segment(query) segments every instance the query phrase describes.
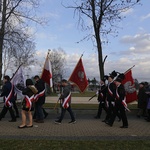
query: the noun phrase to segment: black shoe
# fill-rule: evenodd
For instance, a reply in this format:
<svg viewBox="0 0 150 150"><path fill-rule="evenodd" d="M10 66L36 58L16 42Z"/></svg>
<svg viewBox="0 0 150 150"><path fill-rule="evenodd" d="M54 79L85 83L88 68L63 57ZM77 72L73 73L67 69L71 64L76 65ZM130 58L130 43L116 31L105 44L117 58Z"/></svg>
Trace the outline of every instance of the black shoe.
<svg viewBox="0 0 150 150"><path fill-rule="evenodd" d="M61 121L57 120L56 119L55 124L61 124Z"/></svg>
<svg viewBox="0 0 150 150"><path fill-rule="evenodd" d="M102 120L102 122L106 122L106 120Z"/></svg>
<svg viewBox="0 0 150 150"><path fill-rule="evenodd" d="M19 115L16 115L16 118L19 118Z"/></svg>
<svg viewBox="0 0 150 150"><path fill-rule="evenodd" d="M32 126L34 125L28 125L25 127L30 128L34 127Z"/></svg>
<svg viewBox="0 0 150 150"><path fill-rule="evenodd" d="M128 126L122 126L119 128L128 128Z"/></svg>
<svg viewBox="0 0 150 150"><path fill-rule="evenodd" d="M140 118L140 115L137 115L138 118Z"/></svg>
<svg viewBox="0 0 150 150"><path fill-rule="evenodd" d="M33 122L40 123L44 123L44 120L36 120Z"/></svg>
<svg viewBox="0 0 150 150"><path fill-rule="evenodd" d="M18 126L19 129L22 129L28 127L25 125L23 126Z"/></svg>
<svg viewBox="0 0 150 150"><path fill-rule="evenodd" d="M13 120L9 120L9 122L16 122L16 119L11 119Z"/></svg>
<svg viewBox="0 0 150 150"><path fill-rule="evenodd" d="M105 123L111 127L112 127L112 123L111 125L110 123L106 121Z"/></svg>
<svg viewBox="0 0 150 150"><path fill-rule="evenodd" d="M70 124L75 124L76 122L76 120L73 120L68 123Z"/></svg>
<svg viewBox="0 0 150 150"><path fill-rule="evenodd" d="M100 119L100 117L98 116L93 117L96 119Z"/></svg>
<svg viewBox="0 0 150 150"><path fill-rule="evenodd" d="M46 113L44 118L46 118L48 116L48 112L47 115Z"/></svg>

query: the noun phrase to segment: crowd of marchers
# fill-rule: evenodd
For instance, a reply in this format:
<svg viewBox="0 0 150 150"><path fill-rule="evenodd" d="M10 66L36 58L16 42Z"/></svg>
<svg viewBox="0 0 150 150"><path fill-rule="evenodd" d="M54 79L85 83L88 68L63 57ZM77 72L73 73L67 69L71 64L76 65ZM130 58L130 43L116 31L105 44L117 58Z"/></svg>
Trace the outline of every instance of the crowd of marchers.
<svg viewBox="0 0 150 150"><path fill-rule="evenodd" d="M44 119L46 118L48 114L43 107L43 105L45 102L45 83L37 74L34 78L35 82L35 85L31 79L26 79L25 87L22 89L22 93L24 96L22 103L21 116L22 120L21 125L18 126L19 129L28 128L34 127L33 126L33 122L40 123L44 123ZM4 105L1 111L0 116L0 121L4 118L8 110L10 112L11 120L8 121L11 122L16 122L19 115L20 114L18 109L16 103L17 96L15 92L14 86L11 82L10 76L6 75L3 80L4 85L3 83L2 91L0 95L0 97L4 97ZM68 111L71 117L71 121L68 123L72 124L76 123L75 117L73 112L71 108L71 89L70 85L67 80L63 79L61 82L62 90L60 95L59 100L62 105L61 106L61 113L59 118L54 122L57 124L61 124L62 121L64 117L66 110ZM29 120L26 119L28 118Z"/></svg>
<svg viewBox="0 0 150 150"><path fill-rule="evenodd" d="M126 92L123 84L122 83L125 77L125 75L121 73L118 76L117 72L113 71L109 75L104 77L100 82L100 88L97 92L99 104L97 115L94 117L97 119L101 117L102 111L104 109L106 113L105 119L102 121L112 127L117 116L118 117L118 121L122 121L120 128L128 128L129 126L126 111L129 111L126 104ZM24 96L22 103L21 116L22 120L21 125L18 126L19 129L25 128L29 128L33 127L33 122L40 123L44 123L44 119L47 117L48 113L44 110L43 105L45 102L45 82L37 75L34 77L35 83L30 79L26 79L26 86L23 88L22 93ZM17 96L14 89L14 85L10 82L10 77L6 75L4 78L3 83L2 92L0 96L4 98L4 105L1 111L0 116L0 122L4 118L8 110L10 112L11 120L8 122L16 122L20 114L17 107L16 102ZM61 82L61 87L62 87L59 99L61 106L61 113L59 118L54 122L60 125L64 117L66 111L68 111L72 120L69 123L73 124L76 123L76 119L72 110L71 105L71 86L67 80L63 79ZM138 94L137 92L138 110L137 117L139 118L143 117L146 121L150 122L150 90L148 82L143 82L139 84ZM107 85L105 84L107 79ZM29 121L26 121L28 117Z"/></svg>
<svg viewBox="0 0 150 150"><path fill-rule="evenodd" d="M123 126L122 124L121 128L128 128L128 123L126 113L126 111L129 111L126 104L125 103L125 98L126 96L124 87L121 82L124 78L124 74L117 75L117 74L114 70L109 76L103 77L105 78L100 81L100 87L96 94L97 94L98 98L97 99L99 103L97 114L95 117L97 119L101 118L102 110L104 110L106 114L106 116L104 120L101 121L104 122L110 126L112 126L117 115L118 118L118 122L122 120ZM150 122L150 86L148 82L142 82L137 85L136 84L137 92L137 117L139 118L143 118L147 121ZM117 77L115 80L113 79L117 76ZM106 79L107 81L107 86L106 83Z"/></svg>

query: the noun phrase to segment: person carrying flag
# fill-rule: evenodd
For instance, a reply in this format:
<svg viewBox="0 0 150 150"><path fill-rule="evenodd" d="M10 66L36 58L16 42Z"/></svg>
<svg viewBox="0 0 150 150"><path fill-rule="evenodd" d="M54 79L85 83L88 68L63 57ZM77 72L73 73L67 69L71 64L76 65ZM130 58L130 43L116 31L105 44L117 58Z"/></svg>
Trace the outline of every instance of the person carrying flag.
<svg viewBox="0 0 150 150"><path fill-rule="evenodd" d="M35 118L36 118L35 122L40 123L44 123L44 117L45 119L48 114L44 109L43 107L42 107L45 102L45 82L41 79L40 78L37 74L34 78L35 82L35 87L37 88L38 92L35 96Z"/></svg>
<svg viewBox="0 0 150 150"><path fill-rule="evenodd" d="M119 110L121 117L123 125L119 128L128 128L128 122L126 114L126 109L128 110L127 106L126 108L126 104L125 102L126 96L125 96L126 94L125 89L122 83L121 83L124 78L125 78L124 74L120 74L120 76L119 74L115 81L116 87L117 85L116 90L115 104L115 108L112 114L110 120L106 123L111 126L112 126Z"/></svg>
<svg viewBox="0 0 150 150"><path fill-rule="evenodd" d="M102 109L104 109L107 115L107 107L105 106L107 106L106 102L106 98L107 88L105 84L105 80L107 79L103 78L105 79L101 79L100 84L100 88L97 92L98 98L97 99L99 103L98 111L96 117L95 115L95 119L99 119L101 117Z"/></svg>
<svg viewBox="0 0 150 150"><path fill-rule="evenodd" d="M14 87L12 83L10 82L10 78L7 74L5 77L4 75L4 84L2 90L2 92L0 96L1 98L3 95L4 99L4 105L2 110L0 114L0 120L5 117L6 114L9 109L9 111L12 119L8 122L16 122L16 118L14 112L12 108L12 103L14 100Z"/></svg>
<svg viewBox="0 0 150 150"><path fill-rule="evenodd" d="M71 119L70 123L69 121L70 125L72 123L76 123L76 122L73 112L71 108L71 88L67 80L63 79L61 82L63 88L62 91L61 96L60 94L59 100L61 100L61 105L62 103L61 110L61 114L58 120L55 121L56 124L61 124L62 121L64 117L66 110L69 112Z"/></svg>
<svg viewBox="0 0 150 150"><path fill-rule="evenodd" d="M117 76L117 72L113 71L113 72L108 75L110 76L106 76L106 77L108 81L108 86L106 87L108 87L107 91L107 95L108 109L106 117L104 121L102 121L107 123L109 120L113 112L114 110L115 112L115 105L116 91L116 86L114 82L114 78ZM119 112L118 114L119 122L121 118L120 119Z"/></svg>

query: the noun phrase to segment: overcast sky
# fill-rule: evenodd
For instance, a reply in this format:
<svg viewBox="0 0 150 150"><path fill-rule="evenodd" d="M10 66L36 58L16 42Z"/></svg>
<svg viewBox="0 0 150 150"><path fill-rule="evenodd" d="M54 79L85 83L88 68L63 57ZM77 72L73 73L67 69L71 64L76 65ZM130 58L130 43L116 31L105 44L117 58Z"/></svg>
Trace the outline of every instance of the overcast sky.
<svg viewBox="0 0 150 150"><path fill-rule="evenodd" d="M66 53L66 58L67 62L66 67L66 78L68 78L71 74L82 53L84 53L82 58L87 77L92 78L94 77L99 78L99 72L97 56L97 49L93 45L92 41L88 40L78 43L78 41L82 40L87 34L87 32L83 32L78 25L78 16L74 16L74 10L64 8L61 4L61 0L42 0L39 12L40 15L45 17L49 19L48 26L42 27L39 26L35 29L36 33L35 40L36 44L36 48L38 55L38 59L42 58L43 59L46 54L48 49L55 49L62 48ZM134 65L136 66L132 69L133 73L133 77L141 81L150 81L150 27L150 2L147 0L143 0L141 5L136 6L125 14L126 18L117 24L120 28L117 29L119 33L117 37L112 36L108 36L109 43L104 45L103 46L103 57L108 56L105 63L105 74L108 74L114 70L120 72L124 72L128 69ZM88 22L88 20L85 21Z"/></svg>

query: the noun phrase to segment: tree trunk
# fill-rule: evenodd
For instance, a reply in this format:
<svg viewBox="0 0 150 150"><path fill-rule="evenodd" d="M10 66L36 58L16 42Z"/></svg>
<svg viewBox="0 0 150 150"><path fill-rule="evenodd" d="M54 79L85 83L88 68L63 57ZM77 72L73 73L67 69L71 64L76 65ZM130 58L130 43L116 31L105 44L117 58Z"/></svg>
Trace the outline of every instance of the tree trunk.
<svg viewBox="0 0 150 150"><path fill-rule="evenodd" d="M99 67L100 75L100 79L103 79L104 75L104 65L102 51L102 47L100 37L99 35L96 39L97 43L98 57Z"/></svg>
<svg viewBox="0 0 150 150"><path fill-rule="evenodd" d="M3 5L2 12L2 21L0 29L0 83L1 85L2 71L2 66L3 68L2 59L3 47L4 37L5 29L6 15L6 1L8 0L3 0L3 4L2 7Z"/></svg>

